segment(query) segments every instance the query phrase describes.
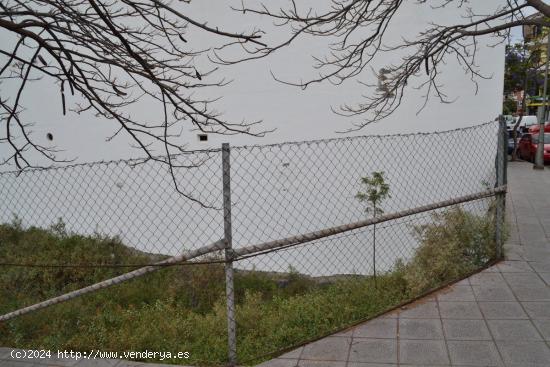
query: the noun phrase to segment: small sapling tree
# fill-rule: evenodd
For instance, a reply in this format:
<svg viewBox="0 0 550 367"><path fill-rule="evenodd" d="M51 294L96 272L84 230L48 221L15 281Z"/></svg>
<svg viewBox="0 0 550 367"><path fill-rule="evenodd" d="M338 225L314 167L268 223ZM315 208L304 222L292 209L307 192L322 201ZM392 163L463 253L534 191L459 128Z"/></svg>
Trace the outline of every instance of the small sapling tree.
<svg viewBox="0 0 550 367"><path fill-rule="evenodd" d="M384 212L380 205L386 198L390 197L389 190L390 192L389 184L386 183L383 171L374 171L371 176L368 175L361 178L361 182L365 187L365 192L357 192L356 197L360 202L368 204L366 205L365 212L375 218ZM376 287L376 222L373 226L373 273Z"/></svg>

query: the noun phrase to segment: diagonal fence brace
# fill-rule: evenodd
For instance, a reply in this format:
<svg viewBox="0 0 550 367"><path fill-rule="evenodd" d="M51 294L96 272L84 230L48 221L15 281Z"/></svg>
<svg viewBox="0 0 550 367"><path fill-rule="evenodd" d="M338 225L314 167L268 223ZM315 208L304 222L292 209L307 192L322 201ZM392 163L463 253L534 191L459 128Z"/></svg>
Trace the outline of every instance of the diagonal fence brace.
<svg viewBox="0 0 550 367"><path fill-rule="evenodd" d="M188 260L216 251L223 250L225 246L224 240L219 240L211 244L195 250L187 251L182 254L160 261L152 265L146 266L124 274L65 294L33 305L22 308L0 316L0 321L6 321L25 314L29 313L60 303L65 302L70 300L98 290L113 286L158 270L169 264L176 264Z"/></svg>
<svg viewBox="0 0 550 367"><path fill-rule="evenodd" d="M313 232L293 236L282 239L237 248L233 250L235 260L248 255L256 254L262 252L309 242L342 233L354 230L368 226L401 218L408 216L438 209L467 202L494 196L506 193L507 187L505 184L498 187L473 194L463 196L401 211L382 215L376 217L363 220L338 226L327 228Z"/></svg>
<svg viewBox="0 0 550 367"><path fill-rule="evenodd" d="M308 242L357 229L371 225L450 206L466 202L494 196L505 193L507 189L506 184L498 187L484 191L401 211L343 225L327 228L317 231L268 242L231 249L229 261L237 260L242 257L267 251ZM156 263L86 287L0 316L0 321L5 321L43 308L70 300L88 293L112 286L157 270L164 265L173 264L188 260L213 252L225 249L225 240L223 239L211 244Z"/></svg>

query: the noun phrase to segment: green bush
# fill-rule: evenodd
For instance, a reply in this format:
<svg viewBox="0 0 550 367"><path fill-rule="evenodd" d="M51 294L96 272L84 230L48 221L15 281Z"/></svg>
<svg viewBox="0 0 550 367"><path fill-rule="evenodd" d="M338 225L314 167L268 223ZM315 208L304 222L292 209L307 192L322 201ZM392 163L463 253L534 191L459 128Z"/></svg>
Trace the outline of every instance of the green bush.
<svg viewBox="0 0 550 367"><path fill-rule="evenodd" d="M420 243L412 260L406 265L401 263L397 266L403 273L412 294L420 294L450 281L458 279L480 268L494 258L496 249L494 219L492 207L490 207L486 214L481 216L473 214L459 207L452 208L432 215L433 223L414 227L414 233Z"/></svg>

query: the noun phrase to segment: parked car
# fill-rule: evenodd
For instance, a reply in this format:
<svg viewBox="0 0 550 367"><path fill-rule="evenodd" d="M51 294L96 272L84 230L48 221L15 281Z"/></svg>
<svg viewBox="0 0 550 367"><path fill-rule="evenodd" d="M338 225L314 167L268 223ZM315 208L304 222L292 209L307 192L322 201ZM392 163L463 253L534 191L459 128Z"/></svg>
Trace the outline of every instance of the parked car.
<svg viewBox="0 0 550 367"><path fill-rule="evenodd" d="M538 133L540 130L540 126L539 124L531 126L528 130L528 132L532 134ZM544 128L544 132L546 132L550 133L550 122L546 122ZM545 141L546 143L546 140Z"/></svg>
<svg viewBox="0 0 550 367"><path fill-rule="evenodd" d="M537 116L533 115L525 115L527 116L523 116L520 124L518 127L518 131L527 131L530 127L538 124L538 120ZM508 130L512 130L519 118L520 117L513 117L512 121L510 119L505 117L507 128Z"/></svg>
<svg viewBox="0 0 550 367"><path fill-rule="evenodd" d="M526 115L528 116L523 116L521 122L519 126L524 131L530 128L531 126L536 125L538 124L538 120L537 116L533 115Z"/></svg>
<svg viewBox="0 0 550 367"><path fill-rule="evenodd" d="M536 153L538 142L538 133L533 134L531 133L525 133L519 141L518 148L518 154L520 158L529 161L533 161ZM550 162L550 133L544 133L544 162Z"/></svg>

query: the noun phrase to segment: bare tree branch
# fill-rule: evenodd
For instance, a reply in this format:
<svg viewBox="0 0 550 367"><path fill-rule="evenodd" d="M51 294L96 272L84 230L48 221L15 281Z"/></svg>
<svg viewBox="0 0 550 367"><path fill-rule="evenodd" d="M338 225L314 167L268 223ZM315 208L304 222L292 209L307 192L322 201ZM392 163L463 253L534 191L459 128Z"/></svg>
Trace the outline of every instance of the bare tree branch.
<svg viewBox="0 0 550 367"><path fill-rule="evenodd" d="M225 120L210 106L214 100L195 97L194 89L224 86L228 81L212 78L217 67L203 65L197 60L210 49L194 50L189 45L186 34L189 26L201 32L216 36L227 44L251 44L257 47L267 47L260 40L260 30L247 33L232 32L209 26L185 15L187 1L182 5L162 0L9 0L0 2L0 28L13 42L3 42L0 46L0 82L12 82L18 78L21 82L15 94L4 87L0 92L1 143L6 144L11 150L0 164L14 164L20 171L34 166L32 158L37 153L52 161L63 161L56 158L57 149L53 146L41 146L31 134L32 125L24 122L21 113L24 102L24 90L31 87L33 81L46 78L57 86L62 113L69 111L78 113L91 112L98 116L114 121L119 126L110 138L125 133L145 155L145 159L159 161L168 165L173 178L175 165L171 155L185 150L176 140L184 126L212 133L262 135L266 132L252 129L259 121L237 123ZM159 121L146 121L130 112L127 107L139 102L146 102L159 108ZM179 188L174 177L177 190L192 199L186 188ZM155 147L163 149L163 157L155 151Z"/></svg>
<svg viewBox="0 0 550 367"><path fill-rule="evenodd" d="M424 103L420 110L425 106L429 98L434 97L444 103L453 102L445 93L441 80L441 67L451 58L456 59L477 88L477 81L490 77L482 75L476 61L478 46L478 37L485 35L496 35L498 42L504 42L511 28L522 25L549 26L550 6L539 0L509 0L489 14L475 14L466 0L441 0L437 1L417 0L419 6L429 6L434 9L454 6L465 13L464 22L452 25L441 25L434 22L413 39L403 38L400 44L392 46L384 45L390 24L405 7L405 0L331 0L329 8L313 7L301 10L296 0L290 0L287 8L271 9L268 2L257 7L244 6L233 10L271 18L276 26L290 28L292 34L281 43L267 47L244 47L250 55L239 59L228 59L219 51L215 53L220 64L232 64L265 57L292 43L301 36L323 37L332 40L324 57L316 57L313 67L320 73L317 77L297 82L279 79L275 74L275 79L286 84L306 88L312 84L327 82L338 85L351 78L363 77L372 71L379 80L379 85L375 92L364 95L361 103L348 104L332 109L338 114L363 118L351 130L359 129L370 123L378 121L392 114L402 103L406 86L414 79L418 81L416 88L423 91ZM376 56L387 51L398 51L404 56L397 62L376 71L369 67ZM525 17L524 12L529 9L541 11L541 17ZM367 88L375 85L363 82Z"/></svg>

